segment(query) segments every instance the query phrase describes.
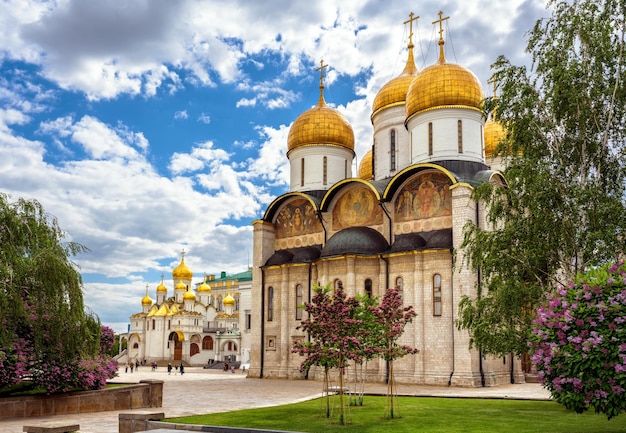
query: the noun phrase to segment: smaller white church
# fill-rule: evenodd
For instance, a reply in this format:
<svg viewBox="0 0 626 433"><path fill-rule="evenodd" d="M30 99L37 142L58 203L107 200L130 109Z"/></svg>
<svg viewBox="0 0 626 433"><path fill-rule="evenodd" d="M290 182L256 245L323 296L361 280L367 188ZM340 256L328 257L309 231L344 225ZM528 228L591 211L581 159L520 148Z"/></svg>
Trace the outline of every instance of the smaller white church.
<svg viewBox="0 0 626 433"><path fill-rule="evenodd" d="M250 363L251 288L252 280L252 269L238 274L228 275L223 271L219 277L205 274L201 283L192 283L193 273L185 263L183 250L181 262L172 272L173 285L171 290L166 286L162 277L161 283L156 287L156 301L149 296L149 286L141 301L142 311L130 316L129 332L119 337L127 340L127 351L118 361L123 363L128 362L146 364L170 362L184 362L192 366L220 366L226 363L235 366Z"/></svg>

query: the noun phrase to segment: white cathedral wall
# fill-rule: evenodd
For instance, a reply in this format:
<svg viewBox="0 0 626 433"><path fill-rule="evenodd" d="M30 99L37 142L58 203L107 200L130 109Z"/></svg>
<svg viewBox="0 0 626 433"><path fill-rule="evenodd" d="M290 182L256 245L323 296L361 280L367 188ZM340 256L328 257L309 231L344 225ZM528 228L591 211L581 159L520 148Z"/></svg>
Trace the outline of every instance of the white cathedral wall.
<svg viewBox="0 0 626 433"><path fill-rule="evenodd" d="M483 136L484 117L482 113L476 110L456 108L445 108L425 112L410 119L407 126L410 133L412 164L441 160L455 160L479 162L484 163ZM462 120L462 153L459 153L458 138L458 120ZM432 124L433 153L429 156L429 124Z"/></svg>
<svg viewBox="0 0 626 433"><path fill-rule="evenodd" d="M354 151L340 146L304 146L293 149L287 154L290 162L290 191L299 191L322 190L327 189L338 181L352 177L352 162L354 158ZM327 157L327 178L325 183L323 177L324 157ZM304 181L302 184L302 161L304 159Z"/></svg>
<svg viewBox="0 0 626 433"><path fill-rule="evenodd" d="M374 179L383 179L394 175L398 172L411 165L410 140L409 134L404 124L406 118L405 105L403 104L383 109L372 118L374 130L374 145L375 149L373 155L374 159ZM391 131L394 128L396 132L396 169L392 171L390 150L391 146Z"/></svg>

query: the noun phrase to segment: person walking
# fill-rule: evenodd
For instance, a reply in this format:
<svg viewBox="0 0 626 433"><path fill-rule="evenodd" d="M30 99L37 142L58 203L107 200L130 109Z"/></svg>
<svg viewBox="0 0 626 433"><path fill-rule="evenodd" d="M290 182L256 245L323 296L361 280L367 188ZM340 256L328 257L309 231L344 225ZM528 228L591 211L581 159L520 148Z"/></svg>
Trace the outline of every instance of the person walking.
<svg viewBox="0 0 626 433"><path fill-rule="evenodd" d="M183 366L182 361L179 368L181 376L184 374L184 364Z"/></svg>
<svg viewBox="0 0 626 433"><path fill-rule="evenodd" d="M172 368L172 364L170 363L169 362L167 367L168 375L171 375Z"/></svg>

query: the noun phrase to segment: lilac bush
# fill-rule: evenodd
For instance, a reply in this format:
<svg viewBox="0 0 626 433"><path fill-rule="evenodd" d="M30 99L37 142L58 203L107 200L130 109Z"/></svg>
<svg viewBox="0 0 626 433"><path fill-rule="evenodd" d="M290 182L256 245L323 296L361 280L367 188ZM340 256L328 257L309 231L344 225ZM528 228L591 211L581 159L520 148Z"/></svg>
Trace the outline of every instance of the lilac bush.
<svg viewBox="0 0 626 433"><path fill-rule="evenodd" d="M538 310L534 323L533 336L530 346L534 365L543 384L551 392L553 399L572 411L581 413L592 407L598 413L605 414L609 419L626 411L626 267L622 261L611 266L590 271L575 282L557 290L548 296L547 304Z"/></svg>

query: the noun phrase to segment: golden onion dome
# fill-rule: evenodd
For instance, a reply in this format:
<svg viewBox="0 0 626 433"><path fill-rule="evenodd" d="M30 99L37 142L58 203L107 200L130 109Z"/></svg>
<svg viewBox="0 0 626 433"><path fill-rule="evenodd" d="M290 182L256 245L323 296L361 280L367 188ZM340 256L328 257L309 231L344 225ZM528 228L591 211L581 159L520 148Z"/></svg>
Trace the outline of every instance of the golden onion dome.
<svg viewBox="0 0 626 433"><path fill-rule="evenodd" d="M164 292L166 293L167 291L167 287L164 285L163 276L162 274L161 283L157 286L156 291L157 293Z"/></svg>
<svg viewBox="0 0 626 433"><path fill-rule="evenodd" d="M223 305L227 305L234 306L235 304L235 300L231 295L229 292L226 297L225 297L223 301Z"/></svg>
<svg viewBox="0 0 626 433"><path fill-rule="evenodd" d="M146 294L142 299L142 305L148 305L148 306L152 304L152 299Z"/></svg>
<svg viewBox="0 0 626 433"><path fill-rule="evenodd" d="M148 292L148 285L146 285L146 293L141 302L143 306L148 306L152 304L152 299L149 297Z"/></svg>
<svg viewBox="0 0 626 433"><path fill-rule="evenodd" d="M378 92L374 100L372 110L372 116L382 109L398 105L405 104L408 90L412 82L419 73L414 61L413 46L411 42L408 47L409 49L408 59L405 67L401 74L385 84Z"/></svg>
<svg viewBox="0 0 626 433"><path fill-rule="evenodd" d="M359 166L358 171L358 178L365 180L371 180L373 177L373 168L372 161L373 153L371 148L363 157Z"/></svg>
<svg viewBox="0 0 626 433"><path fill-rule="evenodd" d="M501 124L493 119L489 119L485 124L484 129L484 147L485 157L488 158L492 157L501 139L503 139L505 135L505 131Z"/></svg>
<svg viewBox="0 0 626 433"><path fill-rule="evenodd" d="M184 253L180 264L172 271L172 275L174 279L190 279L194 276L193 275L192 271L187 267L184 261Z"/></svg>
<svg viewBox="0 0 626 433"><path fill-rule="evenodd" d="M196 296L195 295L192 291L188 290L187 290L184 295L183 298L185 300L196 300Z"/></svg>
<svg viewBox="0 0 626 433"><path fill-rule="evenodd" d="M324 67L322 60L320 68L320 96L317 105L298 116L291 127L288 136L288 152L299 147L314 145L320 145L339 146L354 150L354 133L351 126L342 114L326 105L323 94L324 85L322 72Z"/></svg>
<svg viewBox="0 0 626 433"><path fill-rule="evenodd" d="M481 109L484 97L481 84L476 76L469 70L459 65L447 62L443 51L444 41L440 36L440 54L437 62L423 70L412 82L409 88L406 99L406 109L407 119L416 114L431 109L449 107L467 107L475 109Z"/></svg>
<svg viewBox="0 0 626 433"><path fill-rule="evenodd" d="M211 292L211 288L207 283L206 285L206 280L197 288L198 293L203 292L209 293Z"/></svg>
<svg viewBox="0 0 626 433"><path fill-rule="evenodd" d="M175 289L176 290L178 291L183 290L187 291L187 285L180 281L180 282L176 284Z"/></svg>

